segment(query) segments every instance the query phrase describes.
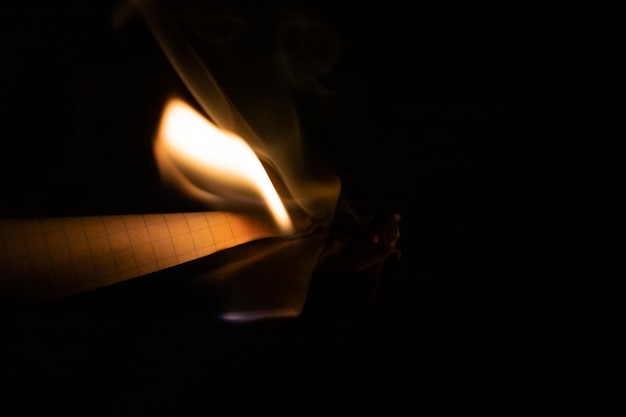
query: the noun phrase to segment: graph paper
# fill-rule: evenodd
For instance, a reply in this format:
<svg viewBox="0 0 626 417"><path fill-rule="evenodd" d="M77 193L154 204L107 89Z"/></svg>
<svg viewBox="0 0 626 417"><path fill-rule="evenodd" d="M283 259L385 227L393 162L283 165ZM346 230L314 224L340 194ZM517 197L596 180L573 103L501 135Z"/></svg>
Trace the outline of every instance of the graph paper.
<svg viewBox="0 0 626 417"><path fill-rule="evenodd" d="M202 257L223 249L274 234L271 224L256 217L226 212L200 212L135 215L52 218L0 219L0 297L32 300L51 299L87 291L144 275Z"/></svg>

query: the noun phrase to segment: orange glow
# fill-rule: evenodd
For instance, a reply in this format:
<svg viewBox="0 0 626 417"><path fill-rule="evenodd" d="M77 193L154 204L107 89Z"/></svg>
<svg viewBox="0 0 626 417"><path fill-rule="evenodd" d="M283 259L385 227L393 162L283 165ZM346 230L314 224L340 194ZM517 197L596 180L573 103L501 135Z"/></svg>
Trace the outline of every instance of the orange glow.
<svg viewBox="0 0 626 417"><path fill-rule="evenodd" d="M191 195L202 198L214 205L226 200L253 203L261 200L270 212L281 232L286 234L294 232L292 222L265 169L252 149L242 138L220 129L183 101L173 98L167 104L164 111L155 144L155 154L161 174L168 180Z"/></svg>

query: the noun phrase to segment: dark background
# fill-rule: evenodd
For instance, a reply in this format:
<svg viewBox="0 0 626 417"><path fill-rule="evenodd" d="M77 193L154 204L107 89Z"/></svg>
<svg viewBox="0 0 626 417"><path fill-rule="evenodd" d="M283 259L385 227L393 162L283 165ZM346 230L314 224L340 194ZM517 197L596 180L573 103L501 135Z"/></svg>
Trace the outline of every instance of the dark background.
<svg viewBox="0 0 626 417"><path fill-rule="evenodd" d="M552 414L595 413L623 405L622 345L623 317L618 289L617 248L617 155L609 144L622 140L610 127L620 107L614 105L617 26L611 11L537 8L440 8L394 1L374 5L307 2L285 5L211 4L209 9L250 21L283 9L295 10L333 30L342 47L334 69L317 80L331 93L319 95L296 89L294 95L307 143L340 175L344 197L358 213L400 213L402 260L375 302L326 307L321 299L299 319L230 327L220 325L199 314L162 309L124 318L111 309L62 317L23 310L6 312L2 326L2 375L13 389L5 393L24 407L58 407L115 415L201 413L219 404L295 410L317 406L364 410L374 406L414 410L547 411ZM181 85L140 19L135 18L113 31L112 22L121 15L115 2L37 1L25 5L3 2L2 19L2 216L81 215L199 209L191 203L173 198L160 184L150 149L151 137L164 100ZM224 32L233 31L232 20L225 19Z"/></svg>

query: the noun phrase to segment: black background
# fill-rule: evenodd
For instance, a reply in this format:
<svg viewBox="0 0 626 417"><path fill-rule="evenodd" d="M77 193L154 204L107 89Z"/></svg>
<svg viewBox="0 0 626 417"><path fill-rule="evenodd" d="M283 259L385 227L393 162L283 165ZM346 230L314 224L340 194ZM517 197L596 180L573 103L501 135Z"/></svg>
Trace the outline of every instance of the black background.
<svg viewBox="0 0 626 417"><path fill-rule="evenodd" d="M250 20L284 8L304 12L332 28L342 43L341 57L331 72L318 81L333 94L294 92L305 138L341 177L344 198L360 213L399 212L403 260L385 292L372 304L310 309L296 320L225 327L200 316L164 309L124 319L114 313L53 318L27 312L8 312L3 323L2 375L14 390L4 391L23 407L59 407L113 415L204 413L219 404L297 410L318 406L365 410L373 406L404 408L416 412L438 410L547 411L552 414L600 412L623 405L623 376L619 336L623 328L614 257L618 255L617 157L609 144L623 140L609 127L620 109L614 103L617 27L611 11L523 7L458 9L392 1L367 5L303 2L254 6L241 2L231 8ZM139 18L114 31L111 27L118 5L112 2L39 1L22 5L2 3L2 216L79 215L198 209L192 203L175 199L161 188L149 143L165 98L181 86Z"/></svg>

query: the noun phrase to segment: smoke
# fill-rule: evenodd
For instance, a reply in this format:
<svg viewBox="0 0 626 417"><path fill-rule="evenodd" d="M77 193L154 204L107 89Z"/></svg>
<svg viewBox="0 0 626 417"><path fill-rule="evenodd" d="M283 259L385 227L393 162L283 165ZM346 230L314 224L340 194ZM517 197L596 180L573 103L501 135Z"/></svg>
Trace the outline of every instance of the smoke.
<svg viewBox="0 0 626 417"><path fill-rule="evenodd" d="M341 185L335 174L326 170L304 153L298 117L292 98L293 87L323 94L324 89L316 80L328 72L339 56L339 45L331 31L305 15L288 12L266 12L258 7L249 5L236 10L223 5L210 5L206 2L186 1L176 6L165 1L149 0L133 0L171 64L204 113L215 125L244 139L284 187L283 199L288 207L303 210L314 217L327 218L333 214Z"/></svg>

